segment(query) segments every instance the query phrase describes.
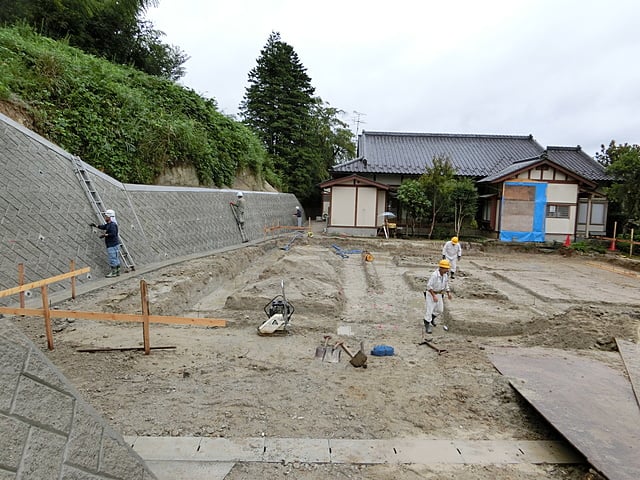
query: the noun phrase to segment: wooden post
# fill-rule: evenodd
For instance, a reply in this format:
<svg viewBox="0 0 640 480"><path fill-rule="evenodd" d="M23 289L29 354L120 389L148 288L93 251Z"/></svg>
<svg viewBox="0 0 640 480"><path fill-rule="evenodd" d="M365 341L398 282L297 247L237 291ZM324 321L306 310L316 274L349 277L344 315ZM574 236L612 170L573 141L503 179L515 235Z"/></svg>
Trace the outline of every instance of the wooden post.
<svg viewBox="0 0 640 480"><path fill-rule="evenodd" d="M149 311L148 298L147 285L145 280L140 280L140 286L142 307L143 331L143 338L145 356L150 354L149 327Z"/></svg>
<svg viewBox="0 0 640 480"><path fill-rule="evenodd" d="M18 267L18 285L20 286L24 285L24 264L19 262ZM25 308L25 294L22 290L19 295L20 307L21 308Z"/></svg>
<svg viewBox="0 0 640 480"><path fill-rule="evenodd" d="M76 298L76 278L74 275L71 279L71 298L74 299ZM72 273L75 269L75 262L72 258L72 260L70 260L70 270Z"/></svg>
<svg viewBox="0 0 640 480"><path fill-rule="evenodd" d="M634 237L634 230L632 227L631 232L631 238L629 255L631 259L633 257L633 253Z"/></svg>
<svg viewBox="0 0 640 480"><path fill-rule="evenodd" d="M54 350L53 339L50 312L48 302L48 292L47 285L43 285L41 288L42 301L43 307L43 314L45 321L45 328L47 341L47 345L49 350Z"/></svg>

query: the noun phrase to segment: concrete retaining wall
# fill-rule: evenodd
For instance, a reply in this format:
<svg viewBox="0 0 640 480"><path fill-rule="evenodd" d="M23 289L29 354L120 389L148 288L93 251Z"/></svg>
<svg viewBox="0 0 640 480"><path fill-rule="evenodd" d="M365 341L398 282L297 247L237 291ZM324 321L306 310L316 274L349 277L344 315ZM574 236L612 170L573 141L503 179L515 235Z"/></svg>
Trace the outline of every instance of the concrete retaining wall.
<svg viewBox="0 0 640 480"><path fill-rule="evenodd" d="M121 435L110 427L95 410L83 401L78 393L33 343L26 338L19 329L6 319L0 318L0 479L31 480L55 479L74 480L99 480L103 479L144 480L156 478L138 455L124 440Z"/></svg>
<svg viewBox="0 0 640 480"><path fill-rule="evenodd" d="M76 268L91 267L93 280L104 276L108 271L105 244L88 224L102 222L95 212L75 172L73 156L0 113L0 290L17 286L18 264L24 263L26 283L69 272L70 261L74 260ZM236 190L152 186L123 184L87 165L85 169L105 207L115 210L121 235L136 266L144 266L240 244L241 237L229 205L236 197ZM250 241L258 241L280 232L265 233L265 227L294 225L295 219L292 215L299 203L294 195L268 192L244 192L247 207L245 231ZM51 293L70 287L66 281L49 286ZM0 299L0 305L16 304L16 297ZM92 280L83 276L77 278L81 284Z"/></svg>

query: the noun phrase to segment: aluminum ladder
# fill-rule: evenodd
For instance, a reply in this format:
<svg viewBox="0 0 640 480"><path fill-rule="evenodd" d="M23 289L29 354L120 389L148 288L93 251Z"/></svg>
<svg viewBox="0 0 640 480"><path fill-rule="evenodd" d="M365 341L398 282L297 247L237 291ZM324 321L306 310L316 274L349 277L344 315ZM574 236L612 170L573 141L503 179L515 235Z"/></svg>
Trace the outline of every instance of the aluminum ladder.
<svg viewBox="0 0 640 480"><path fill-rule="evenodd" d="M99 219L100 223L104 223L104 217L103 213L105 210L104 205L99 195L89 177L82 159L76 156L72 156L74 164L74 171L80 182L85 192L90 203ZM130 271L135 270L135 265L121 235L119 233L120 241L119 255L126 268Z"/></svg>

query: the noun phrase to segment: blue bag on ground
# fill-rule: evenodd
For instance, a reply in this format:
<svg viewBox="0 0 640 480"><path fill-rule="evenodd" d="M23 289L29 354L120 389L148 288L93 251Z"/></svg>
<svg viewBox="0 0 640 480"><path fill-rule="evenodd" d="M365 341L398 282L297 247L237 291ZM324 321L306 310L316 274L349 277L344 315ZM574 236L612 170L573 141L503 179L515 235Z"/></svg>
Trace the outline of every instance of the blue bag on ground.
<svg viewBox="0 0 640 480"><path fill-rule="evenodd" d="M372 349L371 354L375 356L393 356L394 354L394 349L392 346L384 345L377 345Z"/></svg>

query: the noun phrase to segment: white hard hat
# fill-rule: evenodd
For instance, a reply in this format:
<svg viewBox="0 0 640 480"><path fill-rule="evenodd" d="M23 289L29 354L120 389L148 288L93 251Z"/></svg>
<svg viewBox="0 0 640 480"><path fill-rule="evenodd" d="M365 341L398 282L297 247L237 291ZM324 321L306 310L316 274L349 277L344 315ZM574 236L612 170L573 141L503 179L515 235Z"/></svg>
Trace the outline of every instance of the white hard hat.
<svg viewBox="0 0 640 480"><path fill-rule="evenodd" d="M115 214L114 210L109 209L104 212L104 216L110 217L114 217L115 215Z"/></svg>
<svg viewBox="0 0 640 480"><path fill-rule="evenodd" d="M299 210L301 208L299 206L295 206L297 207L295 208Z"/></svg>
<svg viewBox="0 0 640 480"><path fill-rule="evenodd" d="M236 197L243 197L243 193L244 192L238 191L236 195L238 196Z"/></svg>

